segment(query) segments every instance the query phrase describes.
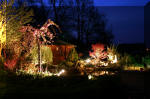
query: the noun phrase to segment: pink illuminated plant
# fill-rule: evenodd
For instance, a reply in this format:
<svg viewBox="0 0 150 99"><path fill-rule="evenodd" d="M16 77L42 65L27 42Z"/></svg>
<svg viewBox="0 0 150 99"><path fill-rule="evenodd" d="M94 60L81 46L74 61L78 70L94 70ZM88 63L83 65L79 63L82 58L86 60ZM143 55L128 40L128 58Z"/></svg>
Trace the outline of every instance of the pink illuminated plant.
<svg viewBox="0 0 150 99"><path fill-rule="evenodd" d="M55 26L58 30L59 28L59 26L49 19L41 28L35 28L29 25L27 26L22 26L22 29L21 27L20 32L27 33L29 32L30 33L33 35L33 38L28 38L31 39L36 40L36 41L38 48L38 64L40 68L40 73L42 71L41 62L41 44L43 44L52 43L53 41L54 36L55 38L56 32L56 31L51 32L49 29L49 26ZM46 37L50 39L48 41L46 38ZM52 28L53 30L55 29L53 28Z"/></svg>
<svg viewBox="0 0 150 99"><path fill-rule="evenodd" d="M102 60L107 58L107 51L106 53L104 44L96 43L98 44L93 44L92 46L92 50L94 51L89 51L89 55L93 58L95 59Z"/></svg>

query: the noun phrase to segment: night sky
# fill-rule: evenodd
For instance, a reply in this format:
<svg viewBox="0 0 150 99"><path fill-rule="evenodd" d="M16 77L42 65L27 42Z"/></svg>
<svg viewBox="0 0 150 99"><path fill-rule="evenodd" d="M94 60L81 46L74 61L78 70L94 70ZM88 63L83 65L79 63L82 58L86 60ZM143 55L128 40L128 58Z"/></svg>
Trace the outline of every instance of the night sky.
<svg viewBox="0 0 150 99"><path fill-rule="evenodd" d="M144 43L144 5L146 5L150 0L94 0L94 5L98 7L100 13L102 13L106 16L107 20L107 23L108 27L112 26L112 30L114 37L114 43L120 44L121 43ZM47 0L44 0L45 4L45 6L48 6Z"/></svg>
<svg viewBox="0 0 150 99"><path fill-rule="evenodd" d="M95 1L95 5L98 6L143 6L148 2L150 1L150 0L93 0Z"/></svg>
<svg viewBox="0 0 150 99"><path fill-rule="evenodd" d="M112 30L114 37L114 42L118 44L123 43L144 43L144 7L136 6L137 7L129 6L131 7L124 6L118 7L120 6L106 6L108 7L104 6L106 7L99 7L98 6L100 14L101 13L105 13L104 14L106 17L107 21L107 25L110 27L112 24Z"/></svg>
<svg viewBox="0 0 150 99"><path fill-rule="evenodd" d="M114 36L114 43L120 44L121 43L144 43L144 7L150 0L94 0L94 4L96 5L99 10L99 12L105 15L107 20L107 23L108 27L112 27L112 31ZM46 4L47 0L42 0L45 2L45 6L47 6L48 3L47 2ZM35 5L38 5L38 1L37 4Z"/></svg>
<svg viewBox="0 0 150 99"><path fill-rule="evenodd" d="M114 33L115 39L114 37L114 42L118 44L119 43L144 43L144 7L150 0L94 0L95 5L99 7L99 9L100 13L104 13L105 14L108 21L108 25L112 25L113 35Z"/></svg>

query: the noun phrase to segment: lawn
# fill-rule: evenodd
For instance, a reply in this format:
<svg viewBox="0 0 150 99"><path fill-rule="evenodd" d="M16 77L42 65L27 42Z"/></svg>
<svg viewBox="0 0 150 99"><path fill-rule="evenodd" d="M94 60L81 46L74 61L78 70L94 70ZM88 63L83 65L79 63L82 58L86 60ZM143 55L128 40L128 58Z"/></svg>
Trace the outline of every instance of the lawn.
<svg viewBox="0 0 150 99"><path fill-rule="evenodd" d="M40 77L35 79L31 76L27 75L23 75L17 76L12 74L8 74L5 83L3 81L4 86L0 89L1 94L3 91L3 96L1 97L7 99L10 98L16 98L14 99L23 98L27 99L30 98L34 98L36 97L41 99L41 98L45 97L64 98L66 97L72 99L89 97L87 98L96 98L96 97L104 99L109 97L117 99L128 99L129 97L132 99L144 99L143 90L143 77L142 79L140 78L144 75L143 74L142 72L123 72L116 75L111 75L113 76L106 75L100 76L96 79L94 80L90 80L89 81L88 76L74 76L56 77L52 77L40 78Z"/></svg>

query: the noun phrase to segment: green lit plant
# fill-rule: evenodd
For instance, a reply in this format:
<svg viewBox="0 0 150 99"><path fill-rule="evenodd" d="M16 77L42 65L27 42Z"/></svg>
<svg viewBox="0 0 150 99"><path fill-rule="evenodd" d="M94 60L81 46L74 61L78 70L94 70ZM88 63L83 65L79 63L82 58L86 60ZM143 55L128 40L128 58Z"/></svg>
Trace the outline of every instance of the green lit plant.
<svg viewBox="0 0 150 99"><path fill-rule="evenodd" d="M111 46L107 48L107 54L109 63L113 64L118 62L118 59L117 59L119 55L117 51L117 47L116 47L113 45L111 45Z"/></svg>
<svg viewBox="0 0 150 99"><path fill-rule="evenodd" d="M143 61L144 64L149 65L150 65L150 56L145 56L147 57L144 57L142 61Z"/></svg>
<svg viewBox="0 0 150 99"><path fill-rule="evenodd" d="M12 58L14 59L7 58L11 55L9 55L6 50L5 54L2 57L5 57L5 62L4 62L8 69L12 69L17 62L16 62L18 57L20 56L21 49L20 45L20 41L23 34L19 30L21 27L22 26L32 21L33 11L28 9L23 4L22 6L18 8L15 6L14 5L15 0L2 0L0 3L0 34L0 57L1 57L1 53L2 49L9 50L7 49L14 51L15 57Z"/></svg>
<svg viewBox="0 0 150 99"><path fill-rule="evenodd" d="M75 48L72 48L67 58L68 61L76 62L79 58L78 55L78 53L77 53Z"/></svg>
<svg viewBox="0 0 150 99"><path fill-rule="evenodd" d="M110 64L114 64L118 62L117 55L117 51L115 47L113 46L107 47L107 50L106 47L104 44L98 43L97 44L93 44L92 47L92 51L89 51L89 56L90 54L91 58L85 60L85 63L89 64L90 63L97 66L108 66Z"/></svg>
<svg viewBox="0 0 150 99"><path fill-rule="evenodd" d="M41 56L41 60L42 64L47 63L47 64L51 64L53 60L53 54L51 48L47 46L41 46L41 51L42 55ZM29 57L32 59L32 63L37 64L38 64L38 56L37 49L38 49L36 45L31 49L30 55L29 53Z"/></svg>

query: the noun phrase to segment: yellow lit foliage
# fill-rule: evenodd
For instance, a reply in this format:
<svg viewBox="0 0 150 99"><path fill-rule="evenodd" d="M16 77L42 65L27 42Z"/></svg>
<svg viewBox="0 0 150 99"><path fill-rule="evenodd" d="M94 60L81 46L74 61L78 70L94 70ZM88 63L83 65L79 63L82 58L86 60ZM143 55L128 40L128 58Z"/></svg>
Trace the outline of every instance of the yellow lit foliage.
<svg viewBox="0 0 150 99"><path fill-rule="evenodd" d="M11 49L15 48L14 47L14 43L19 42L22 35L22 33L18 31L22 25L26 24L32 21L33 12L31 9L30 11L23 6L19 7L20 8L15 8L15 6L13 6L13 5L16 0L2 0L0 3L0 54L2 49L2 48L6 47L6 42L7 44L7 48ZM0 56L1 58L1 53Z"/></svg>
<svg viewBox="0 0 150 99"><path fill-rule="evenodd" d="M6 41L6 16L4 12L4 7L6 7L5 4L6 3L4 3L1 10L0 11L0 53L3 47L4 45L5 47ZM1 58L1 53L0 56Z"/></svg>
<svg viewBox="0 0 150 99"><path fill-rule="evenodd" d="M6 42L6 23L3 23L3 19L5 18L1 17L0 18L0 43L2 44Z"/></svg>
<svg viewBox="0 0 150 99"><path fill-rule="evenodd" d="M118 61L117 56L117 52L115 46L111 45L112 46L108 47L107 51L108 55L106 56L108 56L108 60L113 64L113 63L117 63Z"/></svg>

